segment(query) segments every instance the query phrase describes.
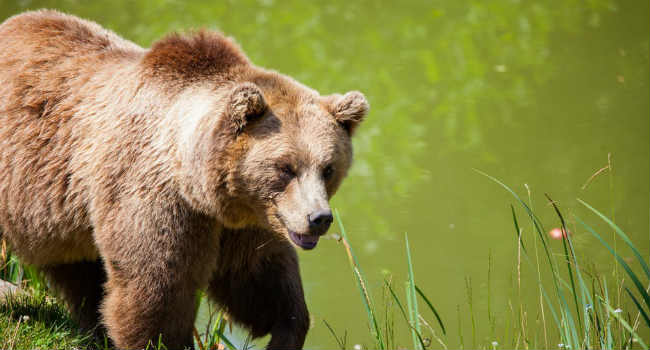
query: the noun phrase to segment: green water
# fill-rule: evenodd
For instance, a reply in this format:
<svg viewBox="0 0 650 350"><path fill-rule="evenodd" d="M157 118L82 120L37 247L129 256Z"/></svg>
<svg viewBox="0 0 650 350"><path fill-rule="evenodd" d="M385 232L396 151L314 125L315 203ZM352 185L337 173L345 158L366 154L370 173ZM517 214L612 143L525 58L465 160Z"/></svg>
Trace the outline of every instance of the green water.
<svg viewBox="0 0 650 350"><path fill-rule="evenodd" d="M648 257L650 173L649 1L570 0L562 1L407 1L395 2L334 0L319 2L261 0L257 1L28 1L1 0L0 20L27 9L55 8L94 20L145 47L168 31L201 27L217 28L235 37L255 64L279 70L326 94L357 89L365 93L373 108L355 141L356 160L350 175L331 204L339 210L377 302L381 301L381 286L386 275L391 274L400 292L406 273L403 233L409 233L417 282L439 310L449 330L447 341L451 347L459 346L459 328L463 331L466 346L472 342L465 278L471 278L478 342L482 347L494 340L487 322L487 256L492 255L491 307L499 329L507 322L516 269L517 251L509 205L514 200L502 189L472 170L477 168L503 180L522 195L526 195L525 183L532 189L533 204L548 227L559 226L543 194L547 191L566 213L575 213L601 229L605 227L574 200L579 197L615 218L638 245L643 255ZM313 323L306 346L313 349L336 346L323 323L324 318L341 334L347 331L348 344L372 345L364 310L342 246L334 240L322 240L317 250L300 254L303 280ZM603 247L569 219L580 258L596 263L601 273L611 272L612 260ZM525 301L537 296L530 270L523 271ZM605 171L582 189L589 177L607 164L611 153L613 178ZM400 327L399 343L410 347L410 334ZM529 326L535 327L536 311L531 306ZM458 328L457 309L463 315ZM495 337L503 344L502 332ZM525 225L524 235L532 233Z"/></svg>

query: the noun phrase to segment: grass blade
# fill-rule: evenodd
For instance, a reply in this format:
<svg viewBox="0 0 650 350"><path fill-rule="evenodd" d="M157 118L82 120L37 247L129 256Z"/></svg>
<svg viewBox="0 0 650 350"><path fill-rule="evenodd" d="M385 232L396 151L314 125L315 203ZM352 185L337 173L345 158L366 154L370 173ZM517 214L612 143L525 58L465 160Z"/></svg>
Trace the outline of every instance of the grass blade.
<svg viewBox="0 0 650 350"><path fill-rule="evenodd" d="M647 278L650 278L650 268L637 249L626 234L613 222L608 218L597 210L585 202L580 199L577 199L578 201L597 215L611 227L614 229L618 236L622 238L627 245L631 248L637 259L644 270L646 274Z"/></svg>
<svg viewBox="0 0 650 350"><path fill-rule="evenodd" d="M435 308L429 300L417 285L415 285L415 289L416 291L422 298L433 313L437 320L441 328L444 335L446 335L446 330L442 320L439 314Z"/></svg>
<svg viewBox="0 0 650 350"><path fill-rule="evenodd" d="M624 261L620 255L615 252L608 243L604 241L602 237L592 228L581 220L579 217L575 216L578 222L583 225L586 229L600 241L614 256L619 263L625 270L630 277L637 288L640 294L643 298L646 306L650 307L650 297L636 275L631 269L629 265Z"/></svg>
<svg viewBox="0 0 650 350"><path fill-rule="evenodd" d="M220 341L221 341L231 350L237 350L237 348L223 333L219 332L218 331Z"/></svg>
<svg viewBox="0 0 650 350"><path fill-rule="evenodd" d="M332 335L335 339L341 350L345 350L345 340L341 341L337 335L336 334L334 330L324 318L323 321L326 326Z"/></svg>
<svg viewBox="0 0 650 350"><path fill-rule="evenodd" d="M384 280L384 282L388 289L392 297L398 306L403 317L405 321L408 325L412 332L415 332L416 337L423 350L425 349L425 345L422 337L420 332L418 332L412 324L408 317L406 312L401 303L398 297L392 288L391 284Z"/></svg>
<svg viewBox="0 0 650 350"><path fill-rule="evenodd" d="M399 299L389 283L385 280L384 281L385 284L388 288L389 292L390 292L392 297L396 303L398 307L406 322L409 323L410 327L410 328L414 328L410 325L410 322L406 312L401 303Z"/></svg>
<svg viewBox="0 0 650 350"><path fill-rule="evenodd" d="M226 324L224 317L223 310L221 310L215 323L212 329L212 337L211 344L208 344L210 349L214 346L218 346L222 341L228 349L232 350L236 350L237 348L224 334Z"/></svg>
<svg viewBox="0 0 650 350"><path fill-rule="evenodd" d="M548 295L539 275L536 275L538 285L547 304L551 312L556 325L558 328L559 333L561 333L561 326L560 321ZM525 259L531 268L532 270L534 267L530 257L524 249L524 255ZM518 225L516 223L516 213L514 217L515 219L515 227L518 233L519 231ZM513 208L512 204L510 208ZM519 239L518 236L517 234L517 239Z"/></svg>
<svg viewBox="0 0 650 350"><path fill-rule="evenodd" d="M355 256L349 244L348 238L339 214L335 208L335 215L341 231L342 241L346 250L353 273L363 301L371 328L379 347L381 350L385 349L383 340L374 311L372 300L367 290L365 280L361 273Z"/></svg>
<svg viewBox="0 0 650 350"><path fill-rule="evenodd" d="M642 339L626 321L609 305L607 304L601 299L601 303L607 308L608 312L616 318L630 334L638 343L643 349L648 350L648 346L644 343Z"/></svg>
<svg viewBox="0 0 650 350"><path fill-rule="evenodd" d="M638 310L644 319L646 323L646 324L650 329L650 319L645 311L640 304L636 298L629 289L630 288L625 287L625 289L627 293L633 301Z"/></svg>
<svg viewBox="0 0 650 350"><path fill-rule="evenodd" d="M611 324L611 323L608 316L606 327L607 337L606 341L607 349L611 349L613 348L614 340L612 335ZM609 294L607 282L606 278L603 276L603 292L605 299L605 303L609 305Z"/></svg>
<svg viewBox="0 0 650 350"><path fill-rule="evenodd" d="M498 184L515 197L520 204L524 207L528 214L532 219L537 231L541 234L545 231L540 221L534 213L528 206L510 187L506 185L502 182L494 177L487 174L479 170L475 169L473 170L493 181Z"/></svg>
<svg viewBox="0 0 650 350"><path fill-rule="evenodd" d="M514 224L516 229L516 237L519 242L520 242L522 249L525 253L527 253L526 249L524 245L523 240L521 236L521 232L522 232L519 226L517 218L515 212L514 207L512 204L510 205Z"/></svg>
<svg viewBox="0 0 650 350"><path fill-rule="evenodd" d="M421 333L421 329L417 304L417 300L415 288L414 274L413 269L408 238L408 236L405 232L405 242L407 258L408 271L407 296L408 305L409 311L409 316L411 323L414 327L415 331L412 330L412 334L414 346L417 350L419 344L416 343L417 338L416 333Z"/></svg>
<svg viewBox="0 0 650 350"><path fill-rule="evenodd" d="M580 311L584 312L584 326L585 338L588 338L588 333L590 329L588 311L586 307L589 304L593 306L593 302L588 288L585 283L580 270L580 266L577 259L571 238L568 233L569 232L564 218L555 202L551 199L549 195L545 194L548 199L551 203L560 220L563 232L562 239L564 249L566 257L574 300L576 306L579 324L583 325L580 319ZM578 307L577 294L576 292L571 269L571 264L568 258L572 258L575 265L575 273L579 283L582 301L581 308ZM567 244L569 249L567 250Z"/></svg>

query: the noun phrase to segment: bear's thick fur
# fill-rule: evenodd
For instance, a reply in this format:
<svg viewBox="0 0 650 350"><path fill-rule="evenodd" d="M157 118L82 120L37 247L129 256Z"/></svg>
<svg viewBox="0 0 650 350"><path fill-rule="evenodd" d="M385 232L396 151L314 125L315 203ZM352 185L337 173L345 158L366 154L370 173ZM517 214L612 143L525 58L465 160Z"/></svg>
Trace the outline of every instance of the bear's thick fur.
<svg viewBox="0 0 650 350"><path fill-rule="evenodd" d="M54 11L44 10L13 16L0 25L0 233L23 262L40 267L82 326L91 330L104 327L117 348L144 348L150 340L157 341L160 334L168 349L191 347L196 291L203 289L256 337L271 333L270 348L302 348L309 325L295 247L312 249L333 220L328 203L350 166L352 155L350 137L369 107L361 92L323 96L288 77L254 66L231 40L215 32L201 31L186 35L172 34L144 49L91 22Z"/></svg>

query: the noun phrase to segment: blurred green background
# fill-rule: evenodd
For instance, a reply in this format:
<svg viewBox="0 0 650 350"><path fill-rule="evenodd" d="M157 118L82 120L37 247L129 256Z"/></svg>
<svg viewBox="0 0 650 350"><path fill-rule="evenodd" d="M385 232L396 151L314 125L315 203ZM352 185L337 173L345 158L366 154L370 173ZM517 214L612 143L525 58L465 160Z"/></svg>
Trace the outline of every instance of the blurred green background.
<svg viewBox="0 0 650 350"><path fill-rule="evenodd" d="M525 183L531 189L535 208L549 227L560 226L543 194L548 192L564 211L593 219L574 199L581 198L614 218L648 257L650 177L649 1L597 0L533 1L502 0L480 1L271 1L195 1L163 0L59 1L1 0L0 20L29 9L54 8L95 21L146 48L167 32L203 27L218 29L236 38L254 63L290 75L325 94L356 89L366 93L372 110L355 138L355 165L331 205L339 210L375 298L381 299L383 279L388 275L401 284L406 275L403 235L409 233L417 282L439 310L449 329L448 344L458 346L458 330L469 335L471 325L463 318L459 328L457 312L467 312L466 277L472 278L475 313L486 314L488 254L492 257L491 302L498 326L505 322L518 253L509 205L513 200L504 190L472 170L476 168L495 176L526 197ZM300 253L303 280L313 325L307 340L307 348L333 348L336 344L321 321L325 319L340 333L347 331L349 344L372 344L367 322L343 247L334 240L322 240L317 250ZM569 219L577 250L605 274L612 268L612 260L604 248ZM600 174L583 189L589 177L607 164L610 153L614 175ZM477 337L482 343L491 341L488 327L479 327ZM402 329L398 337L408 347L410 334ZM535 298L534 284L521 297ZM534 326L537 315L531 310L529 323ZM532 234L525 226L523 236Z"/></svg>

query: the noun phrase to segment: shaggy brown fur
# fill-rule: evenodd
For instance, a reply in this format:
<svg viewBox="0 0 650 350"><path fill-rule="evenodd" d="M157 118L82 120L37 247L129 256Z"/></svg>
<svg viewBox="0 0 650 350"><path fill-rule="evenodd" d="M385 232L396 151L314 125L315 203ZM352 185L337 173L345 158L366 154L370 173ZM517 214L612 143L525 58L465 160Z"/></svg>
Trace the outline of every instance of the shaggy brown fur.
<svg viewBox="0 0 650 350"><path fill-rule="evenodd" d="M160 336L169 349L192 347L192 327L195 316L194 300L197 290L204 289L256 337L271 333L270 348L302 348L310 320L303 295L295 246L311 250L332 221L328 201L343 180L352 159L350 137L368 110L367 100L359 92L324 97L286 76L254 66L232 41L215 32L203 31L186 36L172 34L145 50L93 23L53 11L34 11L11 17L0 26L0 232L24 262L41 267L84 328L95 328L101 323L119 348L142 348Z"/></svg>

